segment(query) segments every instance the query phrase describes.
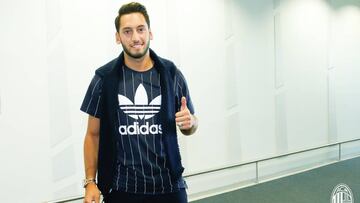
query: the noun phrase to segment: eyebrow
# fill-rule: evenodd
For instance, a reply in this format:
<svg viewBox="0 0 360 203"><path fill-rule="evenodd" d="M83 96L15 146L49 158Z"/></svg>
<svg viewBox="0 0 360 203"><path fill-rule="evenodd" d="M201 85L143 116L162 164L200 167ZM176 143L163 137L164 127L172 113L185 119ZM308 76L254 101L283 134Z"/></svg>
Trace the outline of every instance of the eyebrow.
<svg viewBox="0 0 360 203"><path fill-rule="evenodd" d="M125 27L123 28L121 29L123 30L132 29L132 27ZM146 26L144 25L140 25L135 28L142 28Z"/></svg>

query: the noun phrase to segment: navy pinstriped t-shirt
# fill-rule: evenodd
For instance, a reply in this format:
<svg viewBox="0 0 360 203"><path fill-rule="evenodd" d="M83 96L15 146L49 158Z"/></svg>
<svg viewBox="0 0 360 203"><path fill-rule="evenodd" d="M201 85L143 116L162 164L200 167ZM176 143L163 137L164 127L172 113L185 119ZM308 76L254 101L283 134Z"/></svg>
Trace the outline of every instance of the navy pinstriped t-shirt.
<svg viewBox="0 0 360 203"><path fill-rule="evenodd" d="M119 91L118 95L119 105L117 111L119 127L117 141L118 152L117 159L117 166L112 188L115 190L139 194L158 194L174 192L181 188L187 188L186 184L183 178L175 182L171 181L171 177L170 172L166 165L167 158L164 151L163 136L162 130L159 113L161 106L161 96L160 75L155 67L143 72L137 72L123 65L122 70L123 79L119 84ZM81 110L91 115L101 119L100 107L102 81L100 77L95 75L90 84L82 105ZM194 114L194 109L191 100L186 82L181 72L178 69L174 80L176 100L177 104L174 104L179 112L181 104L181 97L185 96L187 100L187 105L191 113Z"/></svg>

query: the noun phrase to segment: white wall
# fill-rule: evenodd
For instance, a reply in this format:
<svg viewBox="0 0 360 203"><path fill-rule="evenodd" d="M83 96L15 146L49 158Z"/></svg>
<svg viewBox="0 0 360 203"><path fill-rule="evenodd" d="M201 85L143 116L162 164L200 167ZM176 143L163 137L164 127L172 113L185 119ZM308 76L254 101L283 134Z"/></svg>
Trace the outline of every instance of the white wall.
<svg viewBox="0 0 360 203"><path fill-rule="evenodd" d="M1 111L0 116L1 156L0 154L1 166L0 172L2 184L0 193L3 198L1 201L6 202L38 202L47 198L51 198L51 191L49 178L51 177L49 137L49 116L48 82L46 62L45 42L46 36L45 29L44 3L41 1L16 1L0 1L1 14L0 55L1 55L0 66Z"/></svg>
<svg viewBox="0 0 360 203"><path fill-rule="evenodd" d="M150 46L162 56L172 59L179 67L187 78L200 126L195 136L179 138L186 174L311 147L337 141L359 138L360 102L360 63L358 55L360 44L360 1L324 0L231 0L165 1L142 1L147 6L151 19L151 27L155 37ZM86 126L86 115L79 110L84 94L95 69L118 55L122 47L115 45L113 20L119 7L124 1L87 1L83 0L61 1L31 0L0 1L0 21L2 26L0 34L0 134L3 139L0 172L2 176L1 196L4 202L39 202L82 194L81 182L83 174L82 144ZM247 166L238 171L231 171L227 174L212 174L201 179L189 179L189 193L194 194L238 181L248 181L254 178L253 166ZM284 162L271 162L263 165L261 176L267 177L295 167L306 167L315 162L335 158L327 155L331 150L301 156ZM353 153L358 145L354 145L346 150Z"/></svg>
<svg viewBox="0 0 360 203"><path fill-rule="evenodd" d="M348 1L348 4L341 1L334 1L330 28L330 41L329 46L330 58L328 75L329 75L330 90L332 94L331 101L334 112L330 118L336 128L332 129L334 135L337 135L338 139L352 139L359 136L360 127L358 123L360 119L360 108L359 104L360 96L360 79L360 60L359 56L360 50L360 1Z"/></svg>

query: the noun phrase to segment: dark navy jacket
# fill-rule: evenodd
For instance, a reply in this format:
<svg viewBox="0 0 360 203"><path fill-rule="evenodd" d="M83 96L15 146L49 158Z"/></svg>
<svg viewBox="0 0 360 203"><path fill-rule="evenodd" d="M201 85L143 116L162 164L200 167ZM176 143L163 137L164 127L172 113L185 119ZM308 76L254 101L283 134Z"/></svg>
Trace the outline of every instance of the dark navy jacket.
<svg viewBox="0 0 360 203"><path fill-rule="evenodd" d="M97 174L98 187L102 193L106 195L111 190L113 177L115 172L116 157L117 151L115 138L118 132L117 114L117 110L119 106L118 99L118 84L123 78L121 68L124 64L124 52L119 57L113 60L96 70L96 74L101 77L103 82L100 105L101 105L100 133L98 159L98 176ZM176 66L170 61L157 56L155 52L150 49L150 57L155 63L160 74L161 96L161 104L160 115L164 138L164 145L166 156L168 157L167 166L170 170L172 180L175 181L179 179L183 173L184 169L181 163L181 159L177 137L175 119L176 107L174 86L174 79L176 71Z"/></svg>

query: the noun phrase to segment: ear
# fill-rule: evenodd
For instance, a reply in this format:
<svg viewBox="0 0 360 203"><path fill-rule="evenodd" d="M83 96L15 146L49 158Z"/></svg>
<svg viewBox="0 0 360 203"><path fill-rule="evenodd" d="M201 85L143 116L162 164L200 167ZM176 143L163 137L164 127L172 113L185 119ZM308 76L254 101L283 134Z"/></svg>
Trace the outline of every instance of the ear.
<svg viewBox="0 0 360 203"><path fill-rule="evenodd" d="M150 28L149 31L149 36L150 40L153 40L153 34Z"/></svg>
<svg viewBox="0 0 360 203"><path fill-rule="evenodd" d="M117 44L121 44L121 40L119 32L116 32L115 34L116 42Z"/></svg>

